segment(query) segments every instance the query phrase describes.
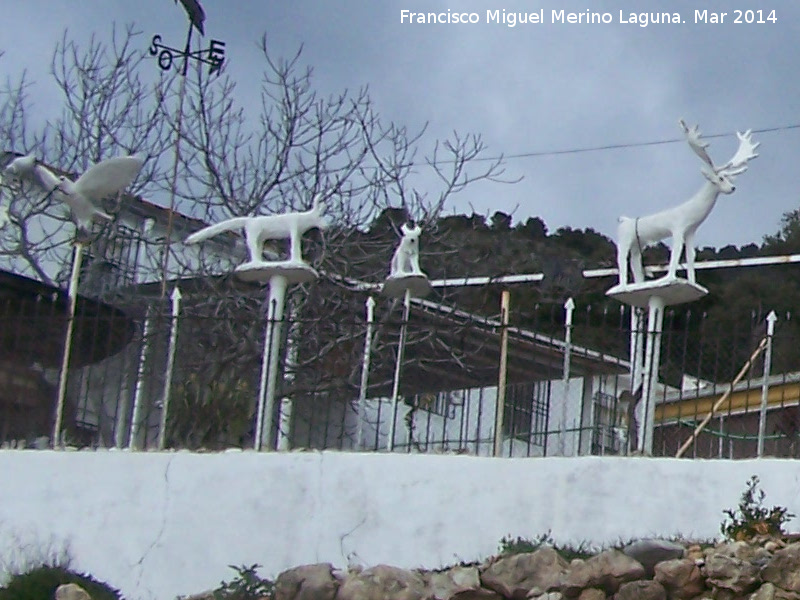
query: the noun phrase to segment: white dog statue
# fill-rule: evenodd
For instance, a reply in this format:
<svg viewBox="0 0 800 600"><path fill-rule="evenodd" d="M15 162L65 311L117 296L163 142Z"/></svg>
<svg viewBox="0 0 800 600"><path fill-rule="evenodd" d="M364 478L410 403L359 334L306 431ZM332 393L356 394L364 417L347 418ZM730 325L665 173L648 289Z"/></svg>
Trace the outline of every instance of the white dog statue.
<svg viewBox="0 0 800 600"><path fill-rule="evenodd" d="M425 277L425 275L421 270L419 263L419 240L422 230L419 226L409 227L408 224L404 224L401 229L403 235L391 261L390 278L399 278L413 276L420 276Z"/></svg>

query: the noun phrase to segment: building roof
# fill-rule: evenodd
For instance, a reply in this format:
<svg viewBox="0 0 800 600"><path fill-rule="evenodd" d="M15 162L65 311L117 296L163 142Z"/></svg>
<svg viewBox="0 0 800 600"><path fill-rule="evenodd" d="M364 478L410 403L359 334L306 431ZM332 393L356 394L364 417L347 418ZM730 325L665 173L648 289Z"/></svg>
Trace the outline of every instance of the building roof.
<svg viewBox="0 0 800 600"><path fill-rule="evenodd" d="M67 293L62 289L16 274L0 270L0 361L28 366L38 364L44 367L60 367L63 352L68 310ZM70 356L70 367L80 367L97 362L122 350L132 340L135 329L133 321L122 311L108 304L80 295L77 300L73 336L73 350Z"/></svg>
<svg viewBox="0 0 800 600"><path fill-rule="evenodd" d="M700 418L705 417L726 392L731 389L730 383L713 384L691 390L678 390L668 394L657 404L655 414L656 422L668 423L673 421ZM763 377L757 376L738 383L732 390L728 398L713 412L717 415L732 415L758 411L762 401ZM800 405L800 371L769 376L767 380L767 410L771 411L790 406Z"/></svg>

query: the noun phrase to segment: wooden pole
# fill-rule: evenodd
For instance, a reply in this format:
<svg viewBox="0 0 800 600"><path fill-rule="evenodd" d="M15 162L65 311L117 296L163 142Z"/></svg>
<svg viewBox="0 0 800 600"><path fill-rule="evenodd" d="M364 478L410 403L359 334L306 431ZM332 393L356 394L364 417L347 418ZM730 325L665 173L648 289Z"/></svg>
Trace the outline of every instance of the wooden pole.
<svg viewBox="0 0 800 600"><path fill-rule="evenodd" d="M64 341L57 396L57 401L52 434L52 448L59 448L62 444L62 429L63 413L66 396L67 381L72 347L78 287L83 254L85 246L82 242L76 242L74 251L71 275L68 291L68 299L67 326Z"/></svg>
<svg viewBox="0 0 800 600"><path fill-rule="evenodd" d="M501 332L500 360L498 382L494 439L493 456L500 456L502 451L503 435L504 413L506 394L507 370L508 322L509 324L510 292L507 290L503 290L501 298L501 321L502 325Z"/></svg>
<svg viewBox="0 0 800 600"><path fill-rule="evenodd" d="M753 362L766 347L768 340L768 336L765 336L732 382L729 389L717 400L710 411L687 440L681 447L676 454L676 458L680 458L696 439L699 434L711 420L715 412L727 399L733 391L735 386L744 376L750 368Z"/></svg>

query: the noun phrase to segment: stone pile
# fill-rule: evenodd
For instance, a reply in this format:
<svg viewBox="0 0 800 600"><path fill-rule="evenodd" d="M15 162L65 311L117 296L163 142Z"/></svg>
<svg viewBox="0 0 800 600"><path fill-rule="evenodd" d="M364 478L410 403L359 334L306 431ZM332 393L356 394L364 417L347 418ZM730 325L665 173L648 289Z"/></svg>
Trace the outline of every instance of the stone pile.
<svg viewBox="0 0 800 600"><path fill-rule="evenodd" d="M658 540L643 540L622 548L606 550L588 558L568 561L553 548L543 547L533 552L494 557L481 564L461 565L439 571L408 570L384 565L338 572L331 564L316 564L297 567L281 573L276 580L274 600L637 600L800 600L800 542L790 543L775 538L763 537L748 541L722 543L709 547Z"/></svg>

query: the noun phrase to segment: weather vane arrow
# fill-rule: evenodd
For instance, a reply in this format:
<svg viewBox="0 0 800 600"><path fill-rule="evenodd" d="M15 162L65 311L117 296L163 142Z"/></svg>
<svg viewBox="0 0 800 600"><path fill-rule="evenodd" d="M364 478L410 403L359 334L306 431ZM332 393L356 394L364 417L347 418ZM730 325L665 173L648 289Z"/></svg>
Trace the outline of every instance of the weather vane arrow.
<svg viewBox="0 0 800 600"><path fill-rule="evenodd" d="M204 29L205 13L198 0L180 0L186 12L190 22L185 46L183 50L171 47L163 44L161 35L157 34L153 36L149 50L150 56L158 56L158 66L165 71L170 70L175 64L175 58L183 58L182 75L187 75L189 59L196 60L201 63L209 65L209 76L220 72L225 60L225 42L212 38L207 49L191 51L191 39L193 28L197 29L201 35L204 35Z"/></svg>

